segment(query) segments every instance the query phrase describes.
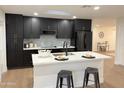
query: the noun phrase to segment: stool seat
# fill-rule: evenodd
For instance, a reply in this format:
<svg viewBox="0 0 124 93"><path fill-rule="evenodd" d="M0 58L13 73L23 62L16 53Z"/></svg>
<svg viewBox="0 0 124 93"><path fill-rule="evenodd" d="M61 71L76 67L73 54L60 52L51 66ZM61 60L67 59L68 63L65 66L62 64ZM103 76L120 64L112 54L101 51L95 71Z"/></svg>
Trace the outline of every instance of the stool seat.
<svg viewBox="0 0 124 93"><path fill-rule="evenodd" d="M72 71L66 70L61 70L58 74L57 79L56 88L60 88L58 87L62 88L62 85L66 85L64 84L63 83L63 78L65 78L67 82L67 87L69 88L73 87L71 88L74 88L73 80Z"/></svg>
<svg viewBox="0 0 124 93"><path fill-rule="evenodd" d="M98 69L96 68L91 67L87 67L86 72L92 74L99 72L98 71Z"/></svg>
<svg viewBox="0 0 124 93"><path fill-rule="evenodd" d="M65 70L61 70L58 74L59 77L64 77L62 78L67 77L72 75L72 71Z"/></svg>

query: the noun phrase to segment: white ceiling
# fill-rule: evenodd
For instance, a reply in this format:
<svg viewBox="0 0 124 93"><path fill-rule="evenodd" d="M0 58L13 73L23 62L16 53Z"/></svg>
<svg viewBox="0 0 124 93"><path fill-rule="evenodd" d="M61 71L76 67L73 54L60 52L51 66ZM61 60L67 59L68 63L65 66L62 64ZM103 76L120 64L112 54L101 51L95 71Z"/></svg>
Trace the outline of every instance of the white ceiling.
<svg viewBox="0 0 124 93"><path fill-rule="evenodd" d="M26 15L33 16L34 11L35 12L37 12L40 14L37 16L44 17L60 18L72 18L73 15L74 17L74 15L78 17L79 18L92 18L90 19L97 18L113 18L124 17L124 11L123 13L124 7L124 5L101 5L100 8L101 6L100 10L97 11L93 10L93 6L94 8L93 4L91 7L82 8L82 5L0 5L0 8L6 12L7 13L13 13ZM51 10L63 11L71 15L66 16L60 15L50 14L46 14L47 10L48 11Z"/></svg>
<svg viewBox="0 0 124 93"><path fill-rule="evenodd" d="M93 26L91 27L95 28L99 28L95 25L101 25L98 27L111 27L111 28L115 27L116 24L115 19L120 17L124 17L124 11L123 13L124 7L124 5L104 5L100 6L100 10L95 11L93 8L94 7L93 5L89 7L83 8L82 5L0 5L0 7L4 12L9 13L21 14L29 16L34 16L33 13L36 12L40 15L37 16L41 17L45 17L56 18L72 19L72 16L77 16L77 18L89 19L93 19ZM65 12L66 15L47 14L48 11L52 11L50 10L54 11L52 10L58 11Z"/></svg>

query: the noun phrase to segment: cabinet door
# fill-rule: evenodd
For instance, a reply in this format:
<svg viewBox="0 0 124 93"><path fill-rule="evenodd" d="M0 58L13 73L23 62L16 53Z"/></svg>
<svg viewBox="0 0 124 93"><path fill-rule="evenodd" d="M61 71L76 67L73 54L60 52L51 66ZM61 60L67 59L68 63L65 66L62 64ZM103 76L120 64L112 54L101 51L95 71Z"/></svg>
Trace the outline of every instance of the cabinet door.
<svg viewBox="0 0 124 93"><path fill-rule="evenodd" d="M23 51L22 53L23 48L20 46L24 45L22 43L23 41L19 39L21 38L8 38L7 41L7 67L10 68L14 68L23 67Z"/></svg>
<svg viewBox="0 0 124 93"><path fill-rule="evenodd" d="M8 38L18 37L19 38L23 38L23 19L22 15L18 15L14 14L13 15L9 14L6 14L6 29L7 33L6 33Z"/></svg>
<svg viewBox="0 0 124 93"><path fill-rule="evenodd" d="M32 55L30 51L23 51L24 55L24 66L33 66L32 63L32 56L31 58Z"/></svg>
<svg viewBox="0 0 124 93"><path fill-rule="evenodd" d="M27 66L32 67L33 65L32 58L32 54L38 54L38 50L28 50L26 51L27 50L23 51L24 55L24 66Z"/></svg>
<svg viewBox="0 0 124 93"><path fill-rule="evenodd" d="M83 29L87 31L91 31L91 20L83 20L83 24L81 25L83 25Z"/></svg>
<svg viewBox="0 0 124 93"><path fill-rule="evenodd" d="M17 38L23 38L23 16L21 15L17 15L16 20L16 33L17 31L16 35L17 33Z"/></svg>
<svg viewBox="0 0 124 93"><path fill-rule="evenodd" d="M62 20L58 23L58 27L57 38L71 38L72 28L72 23L68 20Z"/></svg>
<svg viewBox="0 0 124 93"><path fill-rule="evenodd" d="M13 36L16 32L16 15L14 15L6 14L6 24L7 28L6 29L7 33L7 37L13 37L12 34Z"/></svg>
<svg viewBox="0 0 124 93"><path fill-rule="evenodd" d="M74 29L77 31L91 31L91 20L89 19L76 19L74 22Z"/></svg>
<svg viewBox="0 0 124 93"><path fill-rule="evenodd" d="M14 42L15 42L14 39L15 38L8 38L6 42L7 42L6 46L7 44L7 65L8 69L10 67L18 66L15 64L16 60L16 55L15 54L16 52L15 47L16 49L15 45L16 46Z"/></svg>
<svg viewBox="0 0 124 93"><path fill-rule="evenodd" d="M56 19L49 19L48 22L48 30L55 31L57 31L58 27L58 24Z"/></svg>
<svg viewBox="0 0 124 93"><path fill-rule="evenodd" d="M32 36L32 18L30 17L24 17L24 38L31 38Z"/></svg>
<svg viewBox="0 0 124 93"><path fill-rule="evenodd" d="M23 67L23 51L22 53L23 47L23 19L22 15L8 14L6 14L6 39L7 55L7 66L8 68L12 68Z"/></svg>
<svg viewBox="0 0 124 93"><path fill-rule="evenodd" d="M24 17L24 38L40 38L40 19L39 18L31 17Z"/></svg>
<svg viewBox="0 0 124 93"><path fill-rule="evenodd" d="M32 18L32 38L40 38L40 18Z"/></svg>
<svg viewBox="0 0 124 93"><path fill-rule="evenodd" d="M45 31L53 31L51 30L55 31L59 28L58 27L57 19L47 18L42 18L42 22L44 23L42 23L43 27L42 30Z"/></svg>
<svg viewBox="0 0 124 93"><path fill-rule="evenodd" d="M48 30L48 26L49 20L46 18L42 18L42 31L44 31Z"/></svg>
<svg viewBox="0 0 124 93"><path fill-rule="evenodd" d="M43 33L43 27L44 21L43 23L43 18L40 18L40 35L44 34Z"/></svg>

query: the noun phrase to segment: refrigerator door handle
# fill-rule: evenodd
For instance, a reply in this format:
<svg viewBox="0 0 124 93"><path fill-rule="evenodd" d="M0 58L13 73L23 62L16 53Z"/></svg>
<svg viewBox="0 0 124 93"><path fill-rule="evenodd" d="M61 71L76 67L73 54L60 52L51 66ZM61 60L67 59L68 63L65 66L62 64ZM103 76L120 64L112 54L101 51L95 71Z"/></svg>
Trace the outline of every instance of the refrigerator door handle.
<svg viewBox="0 0 124 93"><path fill-rule="evenodd" d="M84 39L84 48L85 50L87 46L86 45L86 34L85 32Z"/></svg>

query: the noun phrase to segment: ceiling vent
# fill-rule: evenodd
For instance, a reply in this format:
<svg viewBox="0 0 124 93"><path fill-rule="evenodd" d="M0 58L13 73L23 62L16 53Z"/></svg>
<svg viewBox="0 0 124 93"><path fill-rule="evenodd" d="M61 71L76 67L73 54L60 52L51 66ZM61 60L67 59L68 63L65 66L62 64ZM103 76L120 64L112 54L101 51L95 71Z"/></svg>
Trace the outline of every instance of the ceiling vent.
<svg viewBox="0 0 124 93"><path fill-rule="evenodd" d="M89 5L84 5L80 8L91 8L93 6Z"/></svg>

